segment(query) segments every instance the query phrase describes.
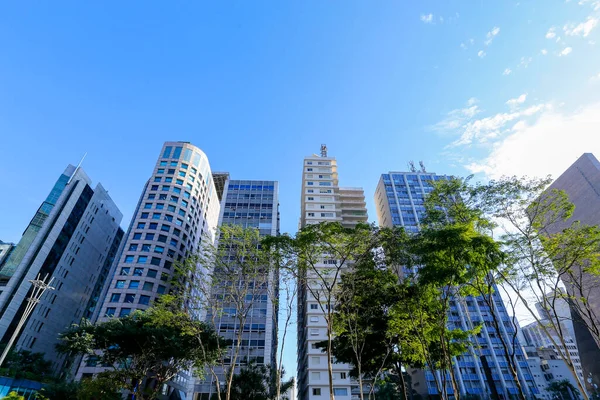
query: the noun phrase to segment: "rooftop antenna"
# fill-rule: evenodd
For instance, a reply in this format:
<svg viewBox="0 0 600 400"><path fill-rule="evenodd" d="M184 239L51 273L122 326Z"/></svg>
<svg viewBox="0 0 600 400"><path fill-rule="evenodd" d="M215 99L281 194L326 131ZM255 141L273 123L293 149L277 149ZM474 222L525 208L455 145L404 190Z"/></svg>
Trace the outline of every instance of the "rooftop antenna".
<svg viewBox="0 0 600 400"><path fill-rule="evenodd" d="M81 159L67 183L68 184L70 183L73 178L75 174L78 170L82 164L84 160L87 155L87 152L86 152Z"/></svg>
<svg viewBox="0 0 600 400"><path fill-rule="evenodd" d="M420 168L421 172L425 173L427 172L423 161L419 161Z"/></svg>
<svg viewBox="0 0 600 400"><path fill-rule="evenodd" d="M327 148L326 144L321 144L321 157L327 157Z"/></svg>
<svg viewBox="0 0 600 400"><path fill-rule="evenodd" d="M416 169L413 161L412 160L408 162L408 165L410 172L416 172Z"/></svg>

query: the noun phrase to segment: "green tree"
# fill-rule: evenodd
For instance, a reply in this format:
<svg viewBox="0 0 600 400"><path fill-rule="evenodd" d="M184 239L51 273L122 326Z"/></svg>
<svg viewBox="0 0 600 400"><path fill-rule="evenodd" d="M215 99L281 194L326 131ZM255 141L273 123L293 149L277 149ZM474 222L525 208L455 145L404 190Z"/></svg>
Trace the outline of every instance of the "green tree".
<svg viewBox="0 0 600 400"><path fill-rule="evenodd" d="M3 397L3 399L1 400L25 400L25 398L17 393L16 391L13 391L9 393L8 396Z"/></svg>
<svg viewBox="0 0 600 400"><path fill-rule="evenodd" d="M52 372L52 366L51 362L44 359L44 353L35 353L25 350L17 351L11 348L3 365L3 368L0 368L0 374L3 376L11 377L19 379L23 378L27 379L36 380L42 382L47 382L54 379ZM0 351L5 347L3 345Z"/></svg>
<svg viewBox="0 0 600 400"><path fill-rule="evenodd" d="M174 285L183 291L183 298L187 299L187 308L194 307L196 312L206 312L208 321L215 327L225 325L234 327L223 332L227 340L219 350L219 357L205 366L215 382L218 399L231 400L231 392L237 365L252 362L242 356L244 345L248 338L244 333L244 328L253 316L260 317L261 311L257 304L266 303L269 296L276 297L273 291L278 287L276 280L278 275L262 247L259 230L255 228L244 228L238 225L226 225L219 228L215 245L206 240L197 253L187 258L177 269L183 285Z"/></svg>
<svg viewBox="0 0 600 400"><path fill-rule="evenodd" d="M304 227L293 237L285 235L278 237L271 237L264 240L263 244L281 268L288 268L296 277L299 288L299 295L305 295L316 302L323 315L326 325L326 346L325 351L327 356L329 391L330 400L334 400L332 362L334 330L333 325L333 313L338 304L336 293L342 274L360 259L373 257L371 253L372 245L371 241L373 228L365 224L359 224L354 228L346 228L338 223L321 223Z"/></svg>
<svg viewBox="0 0 600 400"><path fill-rule="evenodd" d="M231 400L280 400L280 395L277 394L277 389L274 384L273 377L273 372L269 366L252 363L242 368L238 372L233 375L231 390L230 392ZM281 392L287 391L294 383L294 379L293 378L282 382L281 388ZM213 400L217 399L218 395L214 394Z"/></svg>
<svg viewBox="0 0 600 400"><path fill-rule="evenodd" d="M545 390L552 394L552 399L561 400L575 400L579 399L579 392L571 382L567 379L562 379L564 380L554 381L549 384Z"/></svg>
<svg viewBox="0 0 600 400"><path fill-rule="evenodd" d="M583 225L571 219L574 208L565 191L548 190L551 179L535 179L508 177L475 187L480 201L479 207L498 222L503 248L506 254L505 265L499 272L500 281L511 289L510 294L521 302L557 349L566 349L568 333L559 303L566 300L579 313L593 337L600 345L600 334L599 317L587 301L590 293L600 288L600 228ZM569 352L557 352L577 379L579 390L584 398L588 398L583 382L579 379ZM550 317L542 319L533 305L538 302ZM561 281L565 283L566 292L562 290Z"/></svg>
<svg viewBox="0 0 600 400"><path fill-rule="evenodd" d="M94 325L84 321L79 325L75 325L60 335L60 342L56 348L61 352L73 355L85 355L92 360L111 368L110 377L128 391L139 394L140 398L155 399L164 383L173 378L179 371L191 368L202 369L206 363L211 362L218 356L218 349L222 341L208 325L192 318L186 313L179 310L172 296L162 296L160 303L144 311L137 311L129 316L111 319Z"/></svg>

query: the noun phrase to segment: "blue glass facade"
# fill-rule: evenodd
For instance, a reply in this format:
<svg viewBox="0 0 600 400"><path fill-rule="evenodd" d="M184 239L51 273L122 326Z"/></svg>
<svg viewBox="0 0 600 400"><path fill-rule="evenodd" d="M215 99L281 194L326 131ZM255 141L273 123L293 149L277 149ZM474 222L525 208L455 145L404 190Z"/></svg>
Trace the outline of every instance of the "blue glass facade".
<svg viewBox="0 0 600 400"><path fill-rule="evenodd" d="M456 357L454 366L460 391L464 394L478 395L482 398L490 398L489 385L483 365L484 357L489 366L492 378L501 398L512 398L518 392L507 361L502 344L501 337L508 343L512 343L512 339L515 334L515 326L496 288L492 296L494 311L489 308L490 301L486 301L481 297L457 297L452 300L448 324L449 329L459 328L467 330L479 325L483 326L480 333L472 337L473 344L465 354ZM434 181L449 179L446 175L422 172L393 172L382 175L375 196L375 202L378 209L379 224L383 226L402 226L409 232L415 233L419 231L421 221L425 212L424 202L426 197L433 189L432 185ZM536 395L538 391L526 361L526 357L520 345L517 345L514 355L518 368L519 381L528 396ZM427 386L427 393L433 395L437 394L437 390L432 372L426 371L424 375ZM500 321L498 330L493 323L493 314Z"/></svg>

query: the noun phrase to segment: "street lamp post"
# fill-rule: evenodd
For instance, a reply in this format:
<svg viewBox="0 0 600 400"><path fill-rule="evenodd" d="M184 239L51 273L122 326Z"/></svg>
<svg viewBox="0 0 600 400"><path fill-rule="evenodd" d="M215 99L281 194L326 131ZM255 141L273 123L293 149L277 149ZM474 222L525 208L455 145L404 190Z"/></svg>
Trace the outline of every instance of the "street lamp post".
<svg viewBox="0 0 600 400"><path fill-rule="evenodd" d="M17 326L3 352L0 358L0 367L1 367L20 331L22 327L35 307L39 302L41 297L47 289L54 290L54 287L50 286L54 279L54 277L51 278L49 282L46 282L48 278L48 274L41 280L39 273L35 280L30 280L33 287L33 291L31 295L27 300L27 306Z"/></svg>

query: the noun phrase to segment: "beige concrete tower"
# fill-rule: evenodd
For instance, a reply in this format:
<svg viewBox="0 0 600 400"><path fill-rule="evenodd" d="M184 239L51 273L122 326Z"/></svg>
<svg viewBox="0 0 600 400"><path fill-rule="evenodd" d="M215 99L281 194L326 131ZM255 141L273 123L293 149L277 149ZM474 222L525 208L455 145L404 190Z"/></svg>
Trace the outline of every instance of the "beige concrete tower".
<svg viewBox="0 0 600 400"><path fill-rule="evenodd" d="M327 156L327 147L321 144L321 154L304 158L302 179L300 228L322 222L340 222L343 226L351 227L368 219L363 188L340 188L338 184L338 175L336 158ZM322 310L308 290L300 285L298 299L298 400L323 399L327 396L328 388L327 357L315 344L326 339L326 326ZM358 393L358 385L349 378L350 365L337 363L333 367L335 398L339 400L351 400L353 393ZM323 269L328 267L323 263Z"/></svg>

